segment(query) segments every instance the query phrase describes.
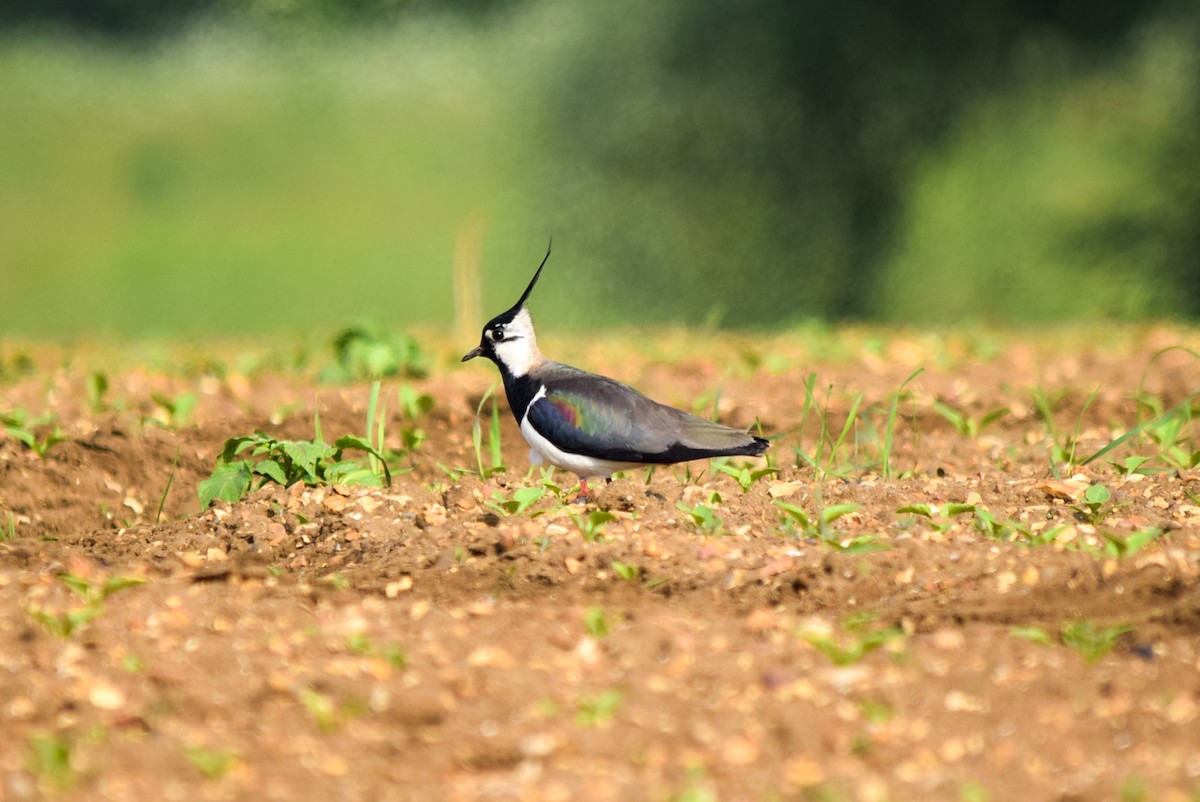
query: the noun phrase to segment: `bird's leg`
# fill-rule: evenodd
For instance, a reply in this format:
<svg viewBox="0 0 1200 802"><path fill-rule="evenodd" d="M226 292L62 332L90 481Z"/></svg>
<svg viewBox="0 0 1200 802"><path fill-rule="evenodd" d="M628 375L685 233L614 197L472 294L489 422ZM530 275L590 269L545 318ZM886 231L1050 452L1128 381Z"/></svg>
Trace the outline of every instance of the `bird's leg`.
<svg viewBox="0 0 1200 802"><path fill-rule="evenodd" d="M587 480L584 478L580 478L580 489L579 494L571 501L574 503L586 503L591 500L587 484ZM612 477L606 477L606 485L612 483Z"/></svg>

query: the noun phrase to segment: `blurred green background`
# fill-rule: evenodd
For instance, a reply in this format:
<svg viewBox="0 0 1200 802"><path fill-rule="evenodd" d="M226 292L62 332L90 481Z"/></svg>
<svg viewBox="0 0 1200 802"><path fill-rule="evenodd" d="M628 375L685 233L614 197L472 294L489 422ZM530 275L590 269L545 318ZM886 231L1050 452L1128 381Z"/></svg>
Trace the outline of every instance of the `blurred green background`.
<svg viewBox="0 0 1200 802"><path fill-rule="evenodd" d="M890 5L857 0L672 0L589 3L558 0L247 0L6 0L0 14L0 334L49 337L236 334L332 329L353 320L448 325L456 316L455 264L460 265L459 317L473 324L513 303L554 235L555 254L532 305L538 321L566 327L668 322L770 328L810 319L864 319L921 324L1200 317L1200 5L1195 2L916 2Z"/></svg>

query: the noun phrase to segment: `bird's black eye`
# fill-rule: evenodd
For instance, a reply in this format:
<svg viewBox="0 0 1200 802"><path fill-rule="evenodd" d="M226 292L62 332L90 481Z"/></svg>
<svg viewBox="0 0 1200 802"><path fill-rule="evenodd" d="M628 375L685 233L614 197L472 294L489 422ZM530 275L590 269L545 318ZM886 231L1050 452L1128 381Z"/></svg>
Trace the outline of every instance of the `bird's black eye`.
<svg viewBox="0 0 1200 802"><path fill-rule="evenodd" d="M489 338L494 342L503 342L505 339L505 334L503 328L499 327L489 330Z"/></svg>

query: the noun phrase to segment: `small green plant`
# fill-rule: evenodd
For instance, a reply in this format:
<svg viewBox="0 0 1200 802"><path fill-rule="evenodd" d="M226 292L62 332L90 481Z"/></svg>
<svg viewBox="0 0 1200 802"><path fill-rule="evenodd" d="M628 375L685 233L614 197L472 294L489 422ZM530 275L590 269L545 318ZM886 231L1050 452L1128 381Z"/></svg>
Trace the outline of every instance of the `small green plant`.
<svg viewBox="0 0 1200 802"><path fill-rule="evenodd" d="M402 670L407 666L407 655L401 647L394 645L389 645L382 647L376 647L365 633L356 633L346 637L346 649L354 655L380 657L395 669Z"/></svg>
<svg viewBox="0 0 1200 802"><path fill-rule="evenodd" d="M738 468L714 460L714 467L719 471L732 477L744 493L748 491L757 482L764 478L779 473L778 469L773 467L766 467L755 469L745 466Z"/></svg>
<svg viewBox="0 0 1200 802"><path fill-rule="evenodd" d="M869 628L869 620L847 621L843 626L843 635L840 639L817 632L801 632L800 637L808 643L814 646L836 665L847 666L856 663L868 654L891 642L905 638L904 631L898 627L876 628Z"/></svg>
<svg viewBox="0 0 1200 802"><path fill-rule="evenodd" d="M427 438L425 430L418 425L420 420L430 413L435 406L434 398L426 393L419 393L406 384L402 384L397 392L403 422L400 428L400 438L405 452L412 457L424 444Z"/></svg>
<svg viewBox="0 0 1200 802"><path fill-rule="evenodd" d="M74 780L74 769L72 765L72 745L63 738L51 735L39 734L29 738L28 743L31 753L29 767L32 773L45 780L50 785L61 790L71 787Z"/></svg>
<svg viewBox="0 0 1200 802"><path fill-rule="evenodd" d="M28 614L45 628L50 633L62 639L68 639L81 630L92 620L102 614L103 610L100 605L90 605L85 607L71 610L64 613L52 614L37 606L32 606L27 609Z"/></svg>
<svg viewBox="0 0 1200 802"><path fill-rule="evenodd" d="M31 417L22 409L16 409L6 414L0 413L0 425L6 434L22 443L36 454L39 459L45 459L51 448L69 439L56 424L48 434L41 436L37 432L53 423L55 419L51 416Z"/></svg>
<svg viewBox="0 0 1200 802"><path fill-rule="evenodd" d="M34 371L35 367L34 360L26 353L21 352L13 354L11 358L7 358L4 354L0 352L0 382L11 382L28 375Z"/></svg>
<svg viewBox="0 0 1200 802"><path fill-rule="evenodd" d="M961 436L977 439L984 429L996 422L1009 413L1009 409L1005 407L994 408L980 417L974 417L940 400L935 400L932 405L934 411L949 422Z"/></svg>
<svg viewBox="0 0 1200 802"><path fill-rule="evenodd" d="M1143 434L1155 430L1157 434L1148 437L1151 441L1159 445L1160 451L1165 444L1180 436L1181 428L1175 431L1174 424L1169 424L1167 433L1156 430L1178 417L1191 421L1195 413L1194 406L1200 394L1196 393L1184 399L1169 410L1162 411L1163 404L1160 400L1139 394L1139 422L1123 434L1115 438L1079 463L1085 465L1104 456ZM1144 457L1134 465L1138 473L1150 473L1140 467L1152 458ZM1173 458L1187 454L1183 450L1177 454L1159 455L1170 464ZM1148 419L1142 419L1143 409L1149 409L1155 416ZM1190 448L1190 441L1185 441L1185 448ZM1178 445L1179 439L1175 439L1173 444ZM1130 457L1123 464L1129 464Z"/></svg>
<svg viewBox="0 0 1200 802"><path fill-rule="evenodd" d="M58 579L66 586L82 599L90 604L102 602L117 592L146 584L147 580L141 577L129 576L115 576L105 579L100 585L71 573L59 574Z"/></svg>
<svg viewBox="0 0 1200 802"><path fill-rule="evenodd" d="M1131 773L1125 779L1121 786L1119 793L1119 802L1147 802L1151 798L1147 790L1145 782L1137 773Z"/></svg>
<svg viewBox="0 0 1200 802"><path fill-rule="evenodd" d="M1061 633L1061 639L1063 644L1073 649L1083 657L1088 664L1096 663L1113 649L1118 638L1134 629L1126 624L1107 627L1098 627L1089 620L1063 623Z"/></svg>
<svg viewBox="0 0 1200 802"><path fill-rule="evenodd" d="M190 763L206 778L215 780L224 777L237 763L237 756L233 751L211 749L200 746L186 748L186 756Z"/></svg>
<svg viewBox="0 0 1200 802"><path fill-rule="evenodd" d="M1073 505L1073 509L1079 513L1090 523L1094 525L1101 523L1111 510L1111 506L1106 509L1111 499L1111 492L1102 484L1095 484L1088 487L1083 496L1080 505Z"/></svg>
<svg viewBox="0 0 1200 802"><path fill-rule="evenodd" d="M415 340L407 335L390 332L378 327L364 324L347 328L337 334L333 340L334 363L321 372L320 380L327 383L342 383L383 379L394 376L421 378L427 375L429 358Z"/></svg>
<svg viewBox="0 0 1200 802"><path fill-rule="evenodd" d="M163 510L177 471L180 457L180 449L178 446L172 463L172 467L163 491L161 495L154 519L156 525L161 519Z"/></svg>
<svg viewBox="0 0 1200 802"><path fill-rule="evenodd" d="M781 512L780 518L783 528L783 532L786 537L801 537L813 539L836 551L848 553L860 553L887 550L887 546L879 542L877 536L872 534L864 534L851 537L846 536L836 530L833 525L839 518L857 511L861 505L853 504L831 505L820 509L816 516L811 516L800 506L775 499L774 504Z"/></svg>
<svg viewBox="0 0 1200 802"><path fill-rule="evenodd" d="M571 514L571 518L583 535L585 541L592 542L602 539L604 529L607 524L617 520L615 515L605 510L593 510L585 516Z"/></svg>
<svg viewBox="0 0 1200 802"><path fill-rule="evenodd" d="M921 374L925 368L918 368L905 379L891 398L886 419L884 440L881 452L881 471L884 479L892 478L896 475L892 468L891 459L894 442L895 424L898 413L900 401L911 397L910 393L905 393L906 386Z"/></svg>
<svg viewBox="0 0 1200 802"><path fill-rule="evenodd" d="M1155 527L1135 531L1126 536L1121 536L1108 531L1102 531L1101 534L1104 539L1104 551L1107 555L1115 558L1122 559L1132 556L1163 535L1164 531Z"/></svg>
<svg viewBox="0 0 1200 802"><path fill-rule="evenodd" d="M88 373L85 388L88 406L91 413L96 414L108 409L106 398L109 389L109 384L106 374L96 371Z"/></svg>
<svg viewBox="0 0 1200 802"><path fill-rule="evenodd" d="M477 408L472 430L472 444L476 463L477 475L484 480L494 474L503 472L505 468L502 457L501 446L500 419L498 405L492 394L497 385L493 385L482 397ZM487 447L490 458L490 468L484 465L484 438L481 420L484 404L491 400L490 426L488 430Z"/></svg>
<svg viewBox="0 0 1200 802"><path fill-rule="evenodd" d="M860 712L864 720L873 725L881 725L891 720L895 714L895 710L885 703L869 698L865 698L860 701L859 706Z"/></svg>
<svg viewBox="0 0 1200 802"><path fill-rule="evenodd" d="M185 427L189 424L198 402L197 394L190 392L184 392L172 397L156 392L151 394L151 399L158 409L160 419L169 429L177 429Z"/></svg>
<svg viewBox="0 0 1200 802"><path fill-rule="evenodd" d="M318 426L318 435L313 441L278 440L260 431L253 434L227 439L210 477L199 484L198 495L202 510L206 509L213 500L235 502L243 498L255 487L273 481L285 487L300 482L310 486L335 484L379 487L391 485L391 473L383 456L368 442L361 437L343 436L330 445L321 440ZM344 458L345 450L363 451L379 460L376 464L382 475L369 464ZM251 452L248 458L238 458L245 450Z"/></svg>
<svg viewBox="0 0 1200 802"><path fill-rule="evenodd" d="M960 786L959 791L959 796L960 802L988 802L990 798L986 790L983 786L973 781L967 781Z"/></svg>
<svg viewBox="0 0 1200 802"><path fill-rule="evenodd" d="M1120 462L1115 462L1109 461L1109 465L1121 476L1128 476L1136 474L1149 474L1155 471L1143 467L1153 459L1147 456L1133 455L1126 458Z"/></svg>
<svg viewBox="0 0 1200 802"><path fill-rule="evenodd" d="M58 614L48 612L40 606L30 606L26 612L52 634L64 639L70 638L103 613L103 603L109 596L120 591L145 584L146 580L140 577L122 576L109 577L103 582L98 584L74 574L64 573L58 576L59 581L82 599L85 603L84 607L74 608Z"/></svg>
<svg viewBox="0 0 1200 802"><path fill-rule="evenodd" d="M578 727L593 727L602 725L610 721L616 714L624 698L623 693L617 689L610 689L597 695L581 697L578 702L575 720Z"/></svg>
<svg viewBox="0 0 1200 802"><path fill-rule="evenodd" d="M615 574L621 579L627 581L632 581L637 579L640 574L640 569L636 566L623 563L616 561L612 561L611 566Z"/></svg>
<svg viewBox="0 0 1200 802"><path fill-rule="evenodd" d="M11 512L7 512L7 518L5 526L0 531L0 541L12 541L16 539L16 523L14 514Z"/></svg>
<svg viewBox="0 0 1200 802"><path fill-rule="evenodd" d="M1099 386L1091 392L1084 403L1077 417L1073 433L1060 433L1055 426L1053 415L1053 407L1064 396L1060 394L1052 398L1047 396L1039 386L1033 393L1034 406L1045 427L1050 447L1050 469L1055 478L1062 478L1061 465L1073 469L1079 465L1085 464L1101 454L1103 450L1085 459L1077 455L1079 438L1086 412L1099 394Z"/></svg>
<svg viewBox="0 0 1200 802"><path fill-rule="evenodd" d="M596 640L599 640L609 635L611 630L606 613L603 607L598 605L586 607L583 617L583 624L588 636Z"/></svg>
<svg viewBox="0 0 1200 802"><path fill-rule="evenodd" d="M1009 634L1014 637L1020 638L1042 646L1049 646L1053 644L1053 640L1048 632L1040 627L1030 626L1016 626L1009 629Z"/></svg>
<svg viewBox="0 0 1200 802"><path fill-rule="evenodd" d="M507 497L502 491L493 491L493 501L486 502L488 506L501 514L518 515L523 513L546 495L547 489L542 486L529 486L519 488L513 491L511 498Z"/></svg>
<svg viewBox="0 0 1200 802"><path fill-rule="evenodd" d="M299 690L299 699L309 712L320 732L327 734L337 729L341 722L341 718L337 706L332 698L310 687L304 687Z"/></svg>
<svg viewBox="0 0 1200 802"><path fill-rule="evenodd" d="M842 427L835 439L829 426L829 402L833 390L832 385L827 388L824 403L820 409L820 427L816 445L811 454L799 446L793 446L797 467L809 467L813 469L817 479L821 481L829 477L846 477L856 466L844 462L842 449L850 433L856 426L859 420L859 410L864 397L861 393L857 394L852 402ZM801 431L810 409L814 406L813 392L816 378L815 372L809 376L805 386L806 397L801 426Z"/></svg>
<svg viewBox="0 0 1200 802"><path fill-rule="evenodd" d="M687 785L684 789L670 797L669 802L718 802L718 796L711 786L711 782L708 778L708 773L703 763L695 762L687 767Z"/></svg>
<svg viewBox="0 0 1200 802"><path fill-rule="evenodd" d="M1147 436L1157 447L1160 459L1176 470L1187 471L1200 465L1200 447L1194 447L1186 435L1190 428L1193 420L1193 411L1191 402L1177 407L1174 414L1160 416L1157 423L1147 426L1145 430Z"/></svg>
<svg viewBox="0 0 1200 802"><path fill-rule="evenodd" d="M677 502L676 507L687 515L691 524L702 533L712 535L720 535L723 531L723 520L708 506L704 504L698 504L693 507L689 507L682 502Z"/></svg>

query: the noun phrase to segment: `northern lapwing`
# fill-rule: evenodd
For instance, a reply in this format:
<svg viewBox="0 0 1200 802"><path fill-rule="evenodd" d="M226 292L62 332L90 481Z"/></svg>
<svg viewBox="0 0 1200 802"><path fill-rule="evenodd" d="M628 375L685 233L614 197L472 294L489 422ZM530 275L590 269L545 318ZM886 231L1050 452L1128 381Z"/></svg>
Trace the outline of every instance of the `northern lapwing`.
<svg viewBox="0 0 1200 802"><path fill-rule="evenodd" d="M739 429L728 427L653 401L633 388L611 379L544 358L537 345L534 328L526 303L551 253L550 248L515 306L491 319L483 329L480 344L462 357L463 362L482 356L494 361L501 373L508 401L524 438L531 446L530 459L535 465L545 462L580 476L580 497L587 498L587 480L647 465L668 464L720 456L759 456L770 446L767 440Z"/></svg>

